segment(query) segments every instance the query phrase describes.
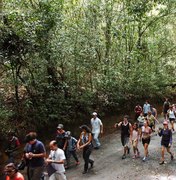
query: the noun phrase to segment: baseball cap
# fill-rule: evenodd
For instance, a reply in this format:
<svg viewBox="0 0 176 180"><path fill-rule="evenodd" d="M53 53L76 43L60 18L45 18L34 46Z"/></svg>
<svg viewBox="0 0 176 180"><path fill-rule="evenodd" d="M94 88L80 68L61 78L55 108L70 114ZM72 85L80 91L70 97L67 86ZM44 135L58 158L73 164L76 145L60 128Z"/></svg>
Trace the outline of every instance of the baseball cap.
<svg viewBox="0 0 176 180"><path fill-rule="evenodd" d="M168 124L167 120L164 120L163 125L168 125Z"/></svg>
<svg viewBox="0 0 176 180"><path fill-rule="evenodd" d="M92 115L97 116L97 113L95 112L93 112Z"/></svg>
<svg viewBox="0 0 176 180"><path fill-rule="evenodd" d="M63 127L63 124L58 124L57 129L63 129L64 125Z"/></svg>

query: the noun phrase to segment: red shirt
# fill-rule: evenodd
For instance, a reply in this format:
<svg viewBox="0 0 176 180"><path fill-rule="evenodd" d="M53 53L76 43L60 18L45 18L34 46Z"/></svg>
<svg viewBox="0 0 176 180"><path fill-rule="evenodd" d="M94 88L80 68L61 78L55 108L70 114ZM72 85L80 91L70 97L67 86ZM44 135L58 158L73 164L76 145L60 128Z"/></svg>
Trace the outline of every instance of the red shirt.
<svg viewBox="0 0 176 180"><path fill-rule="evenodd" d="M6 176L6 180L25 180L22 174L18 172L17 172L15 176L16 177L11 178L8 176Z"/></svg>

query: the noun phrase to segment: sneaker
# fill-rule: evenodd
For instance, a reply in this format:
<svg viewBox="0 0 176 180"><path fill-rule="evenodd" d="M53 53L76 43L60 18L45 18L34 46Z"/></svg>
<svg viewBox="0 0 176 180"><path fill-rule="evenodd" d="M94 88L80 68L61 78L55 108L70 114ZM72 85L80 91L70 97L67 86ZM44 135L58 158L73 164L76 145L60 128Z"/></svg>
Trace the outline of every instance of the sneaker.
<svg viewBox="0 0 176 180"><path fill-rule="evenodd" d="M122 157L122 159L125 159L126 157L125 153Z"/></svg>
<svg viewBox="0 0 176 180"><path fill-rule="evenodd" d="M175 159L174 158L174 157L171 153L171 160Z"/></svg>
<svg viewBox="0 0 176 180"><path fill-rule="evenodd" d="M136 159L137 156L135 155L131 158Z"/></svg>
<svg viewBox="0 0 176 180"><path fill-rule="evenodd" d="M88 172L84 170L82 173L82 174L86 174Z"/></svg>
<svg viewBox="0 0 176 180"><path fill-rule="evenodd" d="M146 161L146 157L144 157L143 159L144 163Z"/></svg>
<svg viewBox="0 0 176 180"><path fill-rule="evenodd" d="M76 161L76 165L80 165L80 164L79 160L77 163Z"/></svg>
<svg viewBox="0 0 176 180"><path fill-rule="evenodd" d="M158 163L161 165L165 163L166 162L162 161Z"/></svg>

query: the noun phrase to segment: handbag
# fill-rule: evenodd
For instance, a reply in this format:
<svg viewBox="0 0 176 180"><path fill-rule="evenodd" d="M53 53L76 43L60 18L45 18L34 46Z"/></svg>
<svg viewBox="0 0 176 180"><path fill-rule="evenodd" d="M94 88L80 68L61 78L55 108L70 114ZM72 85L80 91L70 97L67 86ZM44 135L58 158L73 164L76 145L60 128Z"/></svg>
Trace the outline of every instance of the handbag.
<svg viewBox="0 0 176 180"><path fill-rule="evenodd" d="M24 170L24 169L26 165L26 164L25 160L21 160L21 162L17 165L17 169L20 170Z"/></svg>

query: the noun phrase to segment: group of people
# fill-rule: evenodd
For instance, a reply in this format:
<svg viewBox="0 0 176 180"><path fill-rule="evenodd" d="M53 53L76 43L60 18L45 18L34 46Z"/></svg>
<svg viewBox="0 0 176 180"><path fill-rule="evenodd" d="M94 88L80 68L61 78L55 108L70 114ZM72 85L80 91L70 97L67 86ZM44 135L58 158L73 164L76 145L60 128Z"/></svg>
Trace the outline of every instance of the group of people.
<svg viewBox="0 0 176 180"><path fill-rule="evenodd" d="M130 151L129 142L131 142L133 149L134 154L133 158L136 158L140 156L140 151L139 153L138 144L141 140L144 148L144 154L143 161L146 161L148 157L149 152L148 151L148 147L150 143L151 139L151 134L156 131L155 126L155 122L159 122L157 119L157 110L153 107L150 105L148 101L146 101L143 107L143 109L138 103L134 110L135 112L135 118L136 122L132 125L128 120L129 120L129 116L127 115L124 116L123 121L120 122L115 124L115 128L120 127L121 129L121 142L124 148L124 152L121 159L125 159L127 155ZM166 97L166 100L163 105L163 116L164 114L163 128L159 128L157 134L162 137L161 142L161 162L158 164L164 164L164 156L165 148L170 155L172 161L174 157L173 154L170 149L172 144L172 133L174 130L174 124L176 117L176 110L175 105L171 105ZM169 128L169 121L171 125L171 128Z"/></svg>
<svg viewBox="0 0 176 180"><path fill-rule="evenodd" d="M45 147L43 143L37 139L37 132L32 132L28 133L25 138L26 144L23 155L22 160L27 168L27 176L28 180L40 180L46 171L49 179L50 180L66 180L67 178L65 174L66 169L70 167L70 157L73 156L76 166L80 164L79 157L78 159L77 151L82 150L83 157L84 161L84 169L82 173L85 174L94 166L94 160L90 158L91 153L93 149L98 150L101 146L99 139L100 134L103 134L103 124L101 120L97 117L97 113L93 111L92 118L90 122L91 129L89 126L85 125L80 126L80 135L78 139L75 138L70 131L65 131L63 124L58 124L55 139L49 142L50 153L47 155ZM140 156L138 145L139 141L141 141L143 145L144 149L144 153L143 161L147 160L149 154L148 149L151 139L152 132L156 132L155 126L155 122L158 122L157 117L157 110L153 107L152 107L147 100L142 108L139 104L134 108L135 114L135 121L133 125L129 121L129 116L127 115L124 116L122 121L114 124L115 128L120 127L121 131L121 140L123 147L123 154L122 159L125 159L130 152L129 142L131 142L133 149L134 154L133 158L136 158ZM171 151L172 139L172 133L174 130L174 125L176 110L175 106L171 105L167 98L163 106L163 116L164 114L163 128L159 128L158 135L162 137L161 142L161 159L160 164L165 164L164 157L165 149L170 155L172 161L174 157ZM24 178L22 174L18 170L21 166L15 166L14 161L14 152L20 147L20 143L17 137L13 136L15 135L11 133L9 135L9 141L11 145L7 148L6 152L9 157L8 163L4 169L6 176L6 180L23 180ZM169 128L169 121L171 124L171 128Z"/></svg>
<svg viewBox="0 0 176 180"><path fill-rule="evenodd" d="M26 165L27 169L27 180L38 180L43 179L47 171L48 180L66 180L67 178L65 174L65 169L69 168L70 164L70 158L72 154L76 162L75 164L79 166L80 162L77 155L77 151L82 150L83 154L84 163L84 167L83 174L87 173L89 169L93 168L94 160L90 159L90 155L93 149L99 149L101 145L99 139L99 134L103 132L103 125L101 120L97 117L97 113L94 112L90 121L91 129L86 125L80 126L81 133L78 140L72 136L70 131L65 131L63 124L58 124L57 129L56 136L54 140L50 141L49 145L50 151L48 157L47 155L45 147L43 143L37 139L37 132L32 132L28 133L25 137L26 146L24 148L24 152L21 161L21 163L16 166L14 160L15 159L14 152L18 152L17 151L20 146L20 143L18 139L14 134L9 133L9 144L6 151L9 158L7 164L4 169L5 175L5 180L24 180L24 176L17 170L22 170Z"/></svg>

